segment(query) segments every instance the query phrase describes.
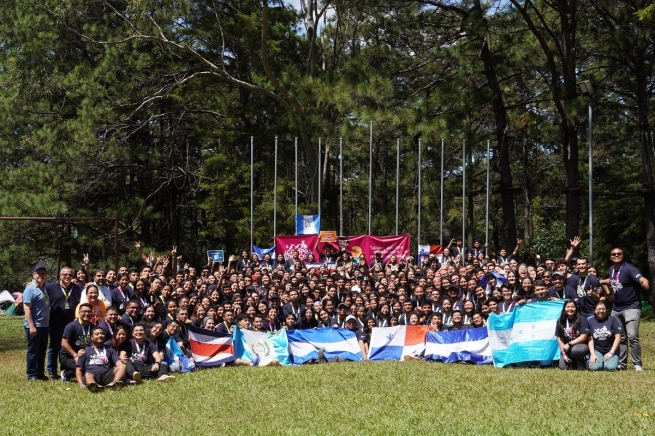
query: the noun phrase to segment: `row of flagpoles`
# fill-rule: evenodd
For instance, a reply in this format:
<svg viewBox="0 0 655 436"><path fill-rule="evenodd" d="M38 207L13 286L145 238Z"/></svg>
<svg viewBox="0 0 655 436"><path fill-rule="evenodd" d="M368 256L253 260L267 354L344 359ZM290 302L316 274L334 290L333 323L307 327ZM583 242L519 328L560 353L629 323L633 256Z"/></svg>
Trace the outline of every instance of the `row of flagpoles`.
<svg viewBox="0 0 655 436"><path fill-rule="evenodd" d="M373 160L373 121L369 125L369 176L367 234L371 234L372 226ZM462 232L463 250L465 250L466 240L466 165L466 141L464 139L462 149ZM254 139L251 135L250 148L251 155L250 200L251 205L250 218L250 241L251 251L254 244ZM421 245L421 204L422 182L422 142L419 138L418 143L418 202L417 225L417 243ZM339 139L339 234L344 235L343 224L343 138ZM485 243L489 242L490 175L490 142L487 140L486 161L486 202ZM440 245L443 245L444 199L444 141L442 138L441 143L440 213ZM274 239L277 235L277 194L278 172L278 136L275 136L274 195L273 229ZM395 226L396 234L399 234L400 139L397 139L396 144L397 149ZM317 211L320 217L321 214L322 156L322 138L318 139L318 177L319 181ZM295 215L298 216L298 137L294 141L295 169Z"/></svg>

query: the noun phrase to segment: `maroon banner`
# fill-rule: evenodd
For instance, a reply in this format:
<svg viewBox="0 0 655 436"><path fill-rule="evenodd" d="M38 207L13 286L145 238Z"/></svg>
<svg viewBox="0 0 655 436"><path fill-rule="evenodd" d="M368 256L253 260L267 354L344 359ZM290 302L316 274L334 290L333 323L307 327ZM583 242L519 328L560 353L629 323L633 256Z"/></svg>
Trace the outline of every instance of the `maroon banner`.
<svg viewBox="0 0 655 436"><path fill-rule="evenodd" d="M284 254L285 258L290 258L294 250L298 250L300 259L304 261L306 260L309 253L313 254L315 259L319 260L319 255L316 249L319 239L319 235L295 235L293 236L277 236L275 239L275 247L276 255Z"/></svg>
<svg viewBox="0 0 655 436"><path fill-rule="evenodd" d="M363 255L369 264L375 257L375 252L380 251L382 255L382 259L387 263L393 254L400 260L405 258L410 253L410 235L404 235L381 237L370 235L356 235L358 236L339 237L337 243L319 243L318 249L323 254L325 245L332 245L336 251L344 250L350 253L356 259Z"/></svg>

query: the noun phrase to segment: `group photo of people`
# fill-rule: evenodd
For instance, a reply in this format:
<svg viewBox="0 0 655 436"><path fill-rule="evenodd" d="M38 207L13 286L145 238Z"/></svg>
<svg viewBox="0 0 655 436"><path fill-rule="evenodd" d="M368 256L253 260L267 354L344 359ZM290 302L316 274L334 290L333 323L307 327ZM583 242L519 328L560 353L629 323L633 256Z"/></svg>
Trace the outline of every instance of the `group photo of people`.
<svg viewBox="0 0 655 436"><path fill-rule="evenodd" d="M415 258L411 256L384 256L377 251L371 259L325 244L319 251L321 259L302 259L298 253L259 256L247 250L229 257L226 263L212 261L197 267L181 263L176 247L163 256L146 255L138 242L134 245L142 260L140 267L121 266L116 270L91 269L88 255L80 268L62 267L56 276L42 264L35 265L22 297L25 316L24 329L28 341L26 371L28 381L55 380L74 383L93 392L154 380L169 383L182 368L166 359L166 345L172 337L187 360L193 361L189 343L189 326L231 334L236 329L275 333L282 329L346 328L355 332L365 358L373 329L401 325L425 325L436 331L453 331L486 326L489 316L507 314L522 305L564 299L563 311L553 330L561 352L559 362L542 362L542 366L557 366L562 369L621 370L642 370L639 328L641 313L641 289L648 290L649 281L628 261L628 251L616 246L608 254L612 264L608 271L601 272L584 257L573 257L580 238L575 238L562 258L537 258L537 264L526 264L518 257L521 239L511 253L502 247L495 252L477 240L469 250L463 248L461 239L452 239L440 254ZM256 362L235 361L230 365L257 366ZM423 356L405 356L407 360L420 360Z"/></svg>

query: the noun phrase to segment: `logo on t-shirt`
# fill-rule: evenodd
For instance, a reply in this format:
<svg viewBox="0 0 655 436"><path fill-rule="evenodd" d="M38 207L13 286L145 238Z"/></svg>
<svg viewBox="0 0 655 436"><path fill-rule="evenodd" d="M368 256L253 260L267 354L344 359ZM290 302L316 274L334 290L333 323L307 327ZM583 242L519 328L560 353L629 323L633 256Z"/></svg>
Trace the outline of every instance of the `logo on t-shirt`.
<svg viewBox="0 0 655 436"><path fill-rule="evenodd" d="M602 328L594 330L593 335L594 339L599 340L604 340L612 336L611 332L606 328L608 327L604 326Z"/></svg>

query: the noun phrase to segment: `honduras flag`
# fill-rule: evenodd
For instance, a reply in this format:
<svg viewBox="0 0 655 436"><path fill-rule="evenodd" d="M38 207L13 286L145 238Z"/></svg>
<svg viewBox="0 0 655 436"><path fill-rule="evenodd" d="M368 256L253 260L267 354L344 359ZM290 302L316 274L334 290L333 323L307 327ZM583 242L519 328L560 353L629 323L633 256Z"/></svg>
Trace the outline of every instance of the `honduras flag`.
<svg viewBox="0 0 655 436"><path fill-rule="evenodd" d="M302 364L309 360L318 358L318 350L322 350L325 356L328 360L338 356L341 360L345 359L353 361L363 361L363 356L358 342L354 332L346 329L337 329L329 328L294 330L287 331L287 335L289 344L289 353L294 364Z"/></svg>
<svg viewBox="0 0 655 436"><path fill-rule="evenodd" d="M426 338L425 358L429 360L439 360L445 363L462 362L471 362L477 364L493 364L491 350L489 346L487 327L485 327L455 331L443 332L438 332L428 331Z"/></svg>
<svg viewBox="0 0 655 436"><path fill-rule="evenodd" d="M428 330L427 326L402 326L375 328L372 330L369 354L369 360L402 360L404 356L421 356L425 349L425 340Z"/></svg>
<svg viewBox="0 0 655 436"><path fill-rule="evenodd" d="M285 329L281 330L275 334L245 330L235 327L233 333L234 355L238 358L251 363L256 354L260 358L258 366L265 366L278 361L281 365L291 365L288 349L288 343L287 334Z"/></svg>
<svg viewBox="0 0 655 436"><path fill-rule="evenodd" d="M555 335L555 327L564 305L564 300L530 303L519 306L512 312L500 315L490 314L488 321L488 337L495 367L503 367L509 364L534 361L551 361L559 359L560 355L558 344Z"/></svg>
<svg viewBox="0 0 655 436"><path fill-rule="evenodd" d="M320 233L320 215L296 215L296 235L314 235Z"/></svg>

